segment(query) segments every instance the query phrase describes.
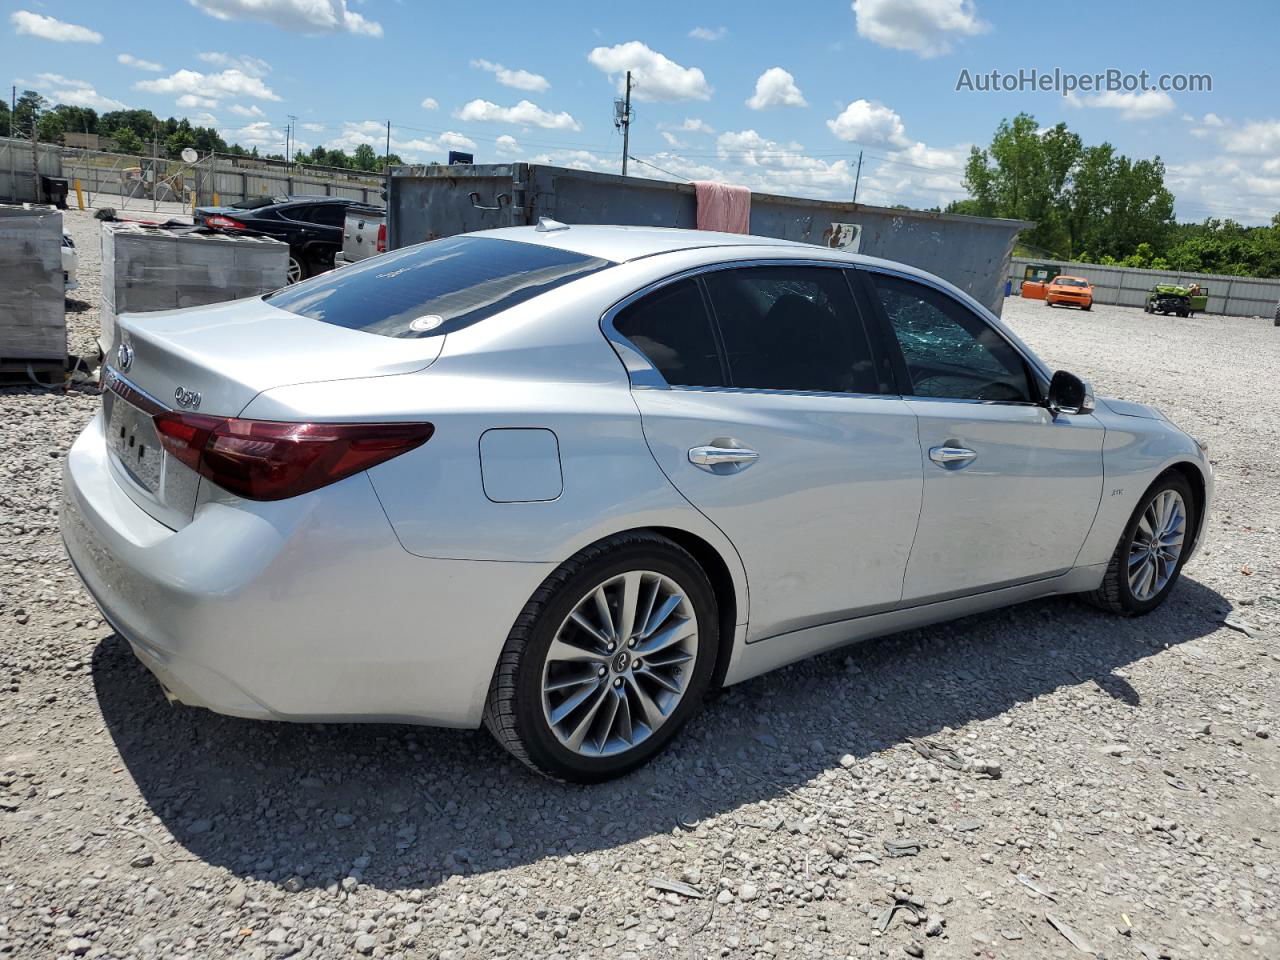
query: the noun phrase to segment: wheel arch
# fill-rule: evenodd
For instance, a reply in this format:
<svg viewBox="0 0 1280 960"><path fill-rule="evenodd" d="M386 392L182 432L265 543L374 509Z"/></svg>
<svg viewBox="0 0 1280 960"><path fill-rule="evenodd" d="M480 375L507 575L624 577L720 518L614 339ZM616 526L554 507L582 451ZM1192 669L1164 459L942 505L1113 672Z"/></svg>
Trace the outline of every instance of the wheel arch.
<svg viewBox="0 0 1280 960"><path fill-rule="evenodd" d="M1148 489L1170 474L1178 474L1185 479L1192 491L1197 523L1193 541L1189 552L1194 555L1203 541L1203 533L1207 520L1207 511L1209 491L1208 484L1200 466L1189 460L1180 460L1169 465L1154 479Z"/></svg>

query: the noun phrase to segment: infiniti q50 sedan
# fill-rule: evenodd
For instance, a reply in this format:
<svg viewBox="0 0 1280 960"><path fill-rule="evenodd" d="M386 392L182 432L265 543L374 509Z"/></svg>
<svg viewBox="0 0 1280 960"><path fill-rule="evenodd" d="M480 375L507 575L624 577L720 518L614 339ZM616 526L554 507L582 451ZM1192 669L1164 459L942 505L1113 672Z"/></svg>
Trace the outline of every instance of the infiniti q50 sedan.
<svg viewBox="0 0 1280 960"><path fill-rule="evenodd" d="M672 229L576 226L546 222L402 248L253 300L121 317L104 376L103 405L66 457L61 525L69 556L107 618L174 700L241 717L301 721L390 721L487 728L519 760L550 777L593 782L629 771L664 747L713 689L852 641L1052 594L1082 593L1118 615L1143 614L1162 604L1200 540L1214 485L1205 451L1152 407L1097 398L1078 376L1052 370L978 302L940 279L900 264L771 239Z"/></svg>

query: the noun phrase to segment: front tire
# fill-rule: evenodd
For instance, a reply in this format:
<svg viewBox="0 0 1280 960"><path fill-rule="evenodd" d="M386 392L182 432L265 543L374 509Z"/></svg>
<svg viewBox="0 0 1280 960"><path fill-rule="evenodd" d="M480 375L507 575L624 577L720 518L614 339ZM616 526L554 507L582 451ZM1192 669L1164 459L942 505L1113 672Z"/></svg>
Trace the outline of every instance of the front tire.
<svg viewBox="0 0 1280 960"><path fill-rule="evenodd" d="M306 261L291 252L288 256L286 279L286 285L292 285L304 279L309 275Z"/></svg>
<svg viewBox="0 0 1280 960"><path fill-rule="evenodd" d="M1176 472L1160 477L1143 496L1125 528L1099 588L1087 595L1091 602L1102 609L1124 616L1139 616L1153 611L1163 603L1180 575L1198 520L1192 491L1186 479Z"/></svg>
<svg viewBox="0 0 1280 960"><path fill-rule="evenodd" d="M699 708L711 682L719 646L718 608L712 584L694 558L674 542L655 533L641 531L614 536L582 550L551 573L525 606L508 636L491 684L484 712L485 725L505 749L536 772L552 778L583 783L597 782L629 773L663 749Z"/></svg>

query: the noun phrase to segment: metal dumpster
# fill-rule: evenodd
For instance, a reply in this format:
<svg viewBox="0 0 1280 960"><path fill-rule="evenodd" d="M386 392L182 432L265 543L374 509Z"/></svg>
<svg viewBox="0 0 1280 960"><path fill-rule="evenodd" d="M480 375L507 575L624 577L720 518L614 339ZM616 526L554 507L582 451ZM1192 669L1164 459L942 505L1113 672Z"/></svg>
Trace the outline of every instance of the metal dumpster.
<svg viewBox="0 0 1280 960"><path fill-rule="evenodd" d="M388 174L388 249L467 232L506 226L534 224L542 215L567 223L619 224L695 228L696 200L693 185L527 163L479 165L430 165L393 167ZM1030 222L983 218L752 193L751 232L758 235L848 249L916 266L950 281L999 314L1013 246L1019 230L1032 226Z"/></svg>

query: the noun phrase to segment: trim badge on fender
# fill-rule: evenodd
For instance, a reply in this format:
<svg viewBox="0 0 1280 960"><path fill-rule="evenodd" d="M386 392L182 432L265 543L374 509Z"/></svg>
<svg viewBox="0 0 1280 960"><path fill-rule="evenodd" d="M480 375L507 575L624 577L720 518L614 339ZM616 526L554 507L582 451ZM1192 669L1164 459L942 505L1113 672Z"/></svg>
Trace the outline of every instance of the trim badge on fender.
<svg viewBox="0 0 1280 960"><path fill-rule="evenodd" d="M174 397L175 402L181 407L192 409L198 408L202 399L201 394L197 391L193 391L181 386L175 388Z"/></svg>

